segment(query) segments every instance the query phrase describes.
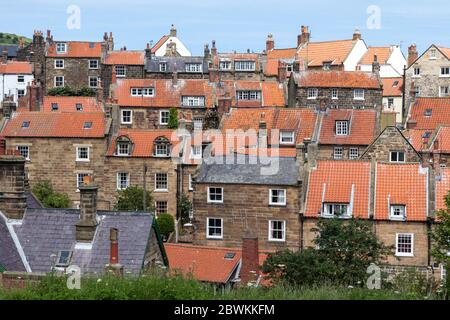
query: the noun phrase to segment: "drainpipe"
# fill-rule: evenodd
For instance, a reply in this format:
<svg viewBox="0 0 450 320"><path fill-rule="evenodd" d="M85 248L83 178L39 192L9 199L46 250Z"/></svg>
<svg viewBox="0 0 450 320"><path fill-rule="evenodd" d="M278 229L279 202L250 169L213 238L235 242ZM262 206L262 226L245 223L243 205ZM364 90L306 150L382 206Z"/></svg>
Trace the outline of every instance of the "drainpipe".
<svg viewBox="0 0 450 320"><path fill-rule="evenodd" d="M427 226L427 263L429 267L431 264L431 228L433 223L433 219L431 218L427 218L426 224Z"/></svg>

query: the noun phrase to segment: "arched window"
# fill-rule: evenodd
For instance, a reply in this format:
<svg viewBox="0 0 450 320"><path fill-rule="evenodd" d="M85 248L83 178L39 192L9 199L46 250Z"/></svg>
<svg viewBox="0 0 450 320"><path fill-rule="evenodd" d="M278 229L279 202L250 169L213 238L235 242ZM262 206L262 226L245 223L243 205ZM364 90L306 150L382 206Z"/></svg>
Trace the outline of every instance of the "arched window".
<svg viewBox="0 0 450 320"><path fill-rule="evenodd" d="M159 136L161 137L156 138L154 144L153 151L153 155L157 157L166 157L170 156L170 141L165 137L163 136Z"/></svg>
<svg viewBox="0 0 450 320"><path fill-rule="evenodd" d="M116 139L116 155L119 156L130 156L132 153L132 143L131 139L127 136L121 136Z"/></svg>

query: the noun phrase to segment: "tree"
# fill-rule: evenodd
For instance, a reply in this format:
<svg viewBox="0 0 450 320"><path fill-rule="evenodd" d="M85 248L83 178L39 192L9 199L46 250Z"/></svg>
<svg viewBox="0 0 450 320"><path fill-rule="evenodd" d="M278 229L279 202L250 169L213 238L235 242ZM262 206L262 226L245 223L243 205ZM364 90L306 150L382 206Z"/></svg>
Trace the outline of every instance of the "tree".
<svg viewBox="0 0 450 320"><path fill-rule="evenodd" d="M36 184L32 189L33 193L46 208L67 208L71 207L71 203L70 199L68 195L64 193L59 193L54 191L49 181L43 181Z"/></svg>
<svg viewBox="0 0 450 320"><path fill-rule="evenodd" d="M183 193L180 198L178 202L179 213L180 215L182 225L183 224L188 223L190 220L190 213L192 208L192 204L187 195Z"/></svg>
<svg viewBox="0 0 450 320"><path fill-rule="evenodd" d="M148 190L146 193L146 209L144 210L144 206L143 202L144 196L144 192L143 188L136 186L131 186L126 189L122 190L118 190L116 196L116 201L115 210L128 211L152 211L155 207L151 204L153 202L151 193Z"/></svg>
<svg viewBox="0 0 450 320"><path fill-rule="evenodd" d="M167 240L170 235L175 229L175 225L173 216L169 214L163 213L157 218L157 222L161 233L166 240Z"/></svg>
<svg viewBox="0 0 450 320"><path fill-rule="evenodd" d="M263 267L264 271L269 273L271 278L278 281L286 281L293 285L314 284L329 282L336 284L352 284L363 283L367 276L366 271L370 264L381 264L387 256L393 253L393 247L386 246L378 240L371 227L371 223L357 219L321 219L311 231L318 233L314 242L318 249L307 249L303 251L292 253L280 252L270 255Z"/></svg>
<svg viewBox="0 0 450 320"><path fill-rule="evenodd" d="M445 284L446 290L446 297L448 300L448 293L450 289L450 277L447 275L450 271L450 209L450 191L444 199L446 209L440 210L436 212L436 217L438 222L434 229L431 233L431 237L433 241L432 254L436 259L436 260L444 265L447 273Z"/></svg>
<svg viewBox="0 0 450 320"><path fill-rule="evenodd" d="M168 128L171 129L177 129L178 127L178 110L175 108L171 108L169 111L169 115Z"/></svg>

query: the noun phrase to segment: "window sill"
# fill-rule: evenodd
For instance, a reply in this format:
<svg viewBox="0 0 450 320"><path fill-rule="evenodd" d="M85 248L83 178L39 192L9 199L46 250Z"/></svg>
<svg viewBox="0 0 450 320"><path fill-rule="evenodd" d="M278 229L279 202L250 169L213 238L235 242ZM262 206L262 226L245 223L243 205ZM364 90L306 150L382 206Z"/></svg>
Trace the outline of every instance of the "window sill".
<svg viewBox="0 0 450 320"><path fill-rule="evenodd" d="M157 193L167 193L168 191L168 189L155 189L154 192Z"/></svg>
<svg viewBox="0 0 450 320"><path fill-rule="evenodd" d="M279 243L286 242L286 241L284 238L283 240L279 239L268 239L268 242L274 242Z"/></svg>
<svg viewBox="0 0 450 320"><path fill-rule="evenodd" d="M406 217L400 217L402 218L397 217L393 217L391 216L390 215L389 220L394 221L405 222L407 220Z"/></svg>
<svg viewBox="0 0 450 320"><path fill-rule="evenodd" d="M312 97L314 98L308 97L307 100L317 100L317 97Z"/></svg>
<svg viewBox="0 0 450 320"><path fill-rule="evenodd" d="M280 207L286 207L286 203L279 204L277 203L269 203L269 206Z"/></svg>
<svg viewBox="0 0 450 320"><path fill-rule="evenodd" d="M223 204L223 201L207 201L207 204Z"/></svg>
<svg viewBox="0 0 450 320"><path fill-rule="evenodd" d="M400 257L414 257L414 254L402 253L396 253L395 256Z"/></svg>
<svg viewBox="0 0 450 320"><path fill-rule="evenodd" d="M208 237L207 235L206 239L209 240L223 240L223 237Z"/></svg>
<svg viewBox="0 0 450 320"><path fill-rule="evenodd" d="M82 160L84 159L76 159L76 162L79 162L86 163L91 161L89 159L85 160L87 159Z"/></svg>
<svg viewBox="0 0 450 320"><path fill-rule="evenodd" d="M365 98L355 98L352 100L359 101L365 101Z"/></svg>

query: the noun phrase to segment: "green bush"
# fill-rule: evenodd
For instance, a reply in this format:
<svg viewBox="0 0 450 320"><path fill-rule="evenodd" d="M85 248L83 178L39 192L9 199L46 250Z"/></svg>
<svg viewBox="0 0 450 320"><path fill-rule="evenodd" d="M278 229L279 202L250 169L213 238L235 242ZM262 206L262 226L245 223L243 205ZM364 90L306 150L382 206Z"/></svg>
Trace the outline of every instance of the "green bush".
<svg viewBox="0 0 450 320"><path fill-rule="evenodd" d="M35 196L42 202L54 192L53 189L50 184L49 181L42 181L44 182L40 182L35 185L32 190Z"/></svg>
<svg viewBox="0 0 450 320"><path fill-rule="evenodd" d="M44 207L49 208L71 208L71 202L68 194L55 192L49 182L50 181L44 181L36 184L32 189L33 193L43 205Z"/></svg>
<svg viewBox="0 0 450 320"><path fill-rule="evenodd" d="M169 112L169 116L168 127L170 129L177 129L178 127L178 110L174 108L171 108Z"/></svg>
<svg viewBox="0 0 450 320"><path fill-rule="evenodd" d="M162 215L161 213L157 219L157 221L161 234L167 239L171 233L175 230L175 226L174 219L172 215L163 213Z"/></svg>
<svg viewBox="0 0 450 320"><path fill-rule="evenodd" d="M181 220L181 223L184 224L189 222L189 217L192 206L192 204L187 195L183 193L180 198L178 202L178 207Z"/></svg>
<svg viewBox="0 0 450 320"><path fill-rule="evenodd" d="M144 206L143 202L144 198L144 192L143 188L136 186L131 186L126 189L117 191L116 199L116 203L114 209L116 210L125 211L152 211L153 207L152 202L153 202L151 193L147 190L146 197L146 209L144 210Z"/></svg>
<svg viewBox="0 0 450 320"><path fill-rule="evenodd" d="M47 94L50 96L94 96L96 95L96 91L94 89L90 88L84 87L78 90L70 88L71 87L65 86L63 87L58 87L50 89Z"/></svg>

